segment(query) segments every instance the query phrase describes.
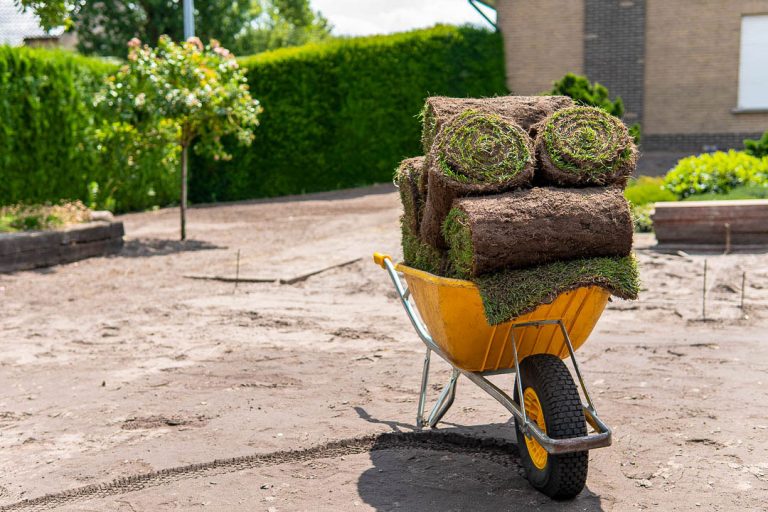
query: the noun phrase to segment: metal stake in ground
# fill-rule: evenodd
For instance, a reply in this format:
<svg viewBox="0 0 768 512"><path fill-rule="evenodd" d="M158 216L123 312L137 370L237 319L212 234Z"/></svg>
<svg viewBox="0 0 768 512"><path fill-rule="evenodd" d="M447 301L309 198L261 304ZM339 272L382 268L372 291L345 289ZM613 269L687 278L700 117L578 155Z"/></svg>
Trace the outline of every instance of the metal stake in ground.
<svg viewBox="0 0 768 512"><path fill-rule="evenodd" d="M707 280L707 261L705 258L704 263L703 279L702 294L702 319L706 321L706 302Z"/></svg>
<svg viewBox="0 0 768 512"><path fill-rule="evenodd" d="M240 261L240 250L238 249L237 253L236 268L235 285L235 289L237 289L239 281Z"/></svg>
<svg viewBox="0 0 768 512"><path fill-rule="evenodd" d="M740 308L743 312L744 309L745 301L745 291L746 273L747 272L743 271L742 276L741 289L741 293Z"/></svg>

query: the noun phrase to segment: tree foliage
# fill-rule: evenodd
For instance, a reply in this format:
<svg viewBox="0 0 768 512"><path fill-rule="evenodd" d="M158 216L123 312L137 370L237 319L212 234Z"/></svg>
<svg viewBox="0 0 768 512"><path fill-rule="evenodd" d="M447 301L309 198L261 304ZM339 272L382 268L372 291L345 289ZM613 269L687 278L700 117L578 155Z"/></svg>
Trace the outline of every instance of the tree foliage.
<svg viewBox="0 0 768 512"><path fill-rule="evenodd" d="M78 48L82 53L125 57L126 51L126 42L135 37L152 45L157 44L161 35L167 35L176 41L183 40L183 2L179 0L90 0L81 4L73 15L74 26L78 33ZM226 47L232 46L236 37L252 19L252 0L198 0L195 4L195 33L204 40L216 38Z"/></svg>
<svg viewBox="0 0 768 512"><path fill-rule="evenodd" d="M745 139L743 142L745 148L745 152L749 155L759 158L763 157L768 156L768 131L765 131L760 139Z"/></svg>
<svg viewBox="0 0 768 512"><path fill-rule="evenodd" d="M142 135L138 140L150 145L165 144L178 146L182 152L181 204L182 208L182 240L185 236L186 179L187 149L195 142L195 151L215 158L227 160L232 157L222 144L222 138L230 136L243 145L249 145L254 138L252 130L258 123L259 102L250 96L244 69L240 67L232 54L213 39L207 47L196 36L181 44L174 43L168 36L161 36L155 49L133 38L129 43L128 63L107 79L105 88L95 97L97 105L119 114L122 122L130 126L135 126Z"/></svg>
<svg viewBox="0 0 768 512"><path fill-rule="evenodd" d="M309 0L256 0L253 4L253 19L236 38L233 48L239 54L253 54L282 47L303 45L312 42L322 41L330 37L331 26L328 21L320 12L312 10L309 4Z"/></svg>
<svg viewBox="0 0 768 512"><path fill-rule="evenodd" d="M79 2L76 0L14 0L15 5L24 11L30 10L36 14L40 19L41 26L46 30L59 26L67 24L71 13Z"/></svg>
<svg viewBox="0 0 768 512"><path fill-rule="evenodd" d="M593 84L584 76L576 75L572 73L567 73L561 80L554 82L553 87L549 94L554 95L562 95L571 97L579 104L601 108L610 114L620 118L624 113L624 109L623 100L619 97L612 101L609 96L608 88L597 82Z"/></svg>
<svg viewBox="0 0 768 512"><path fill-rule="evenodd" d="M625 111L623 100L618 96L613 100L610 99L609 92L605 86L597 82L591 84L587 77L578 75L571 73L567 73L563 78L558 81L554 82L552 90L547 94L554 95L562 95L571 97L579 104L601 108L613 116L621 118ZM629 129L631 135L639 144L640 136L640 124L634 124Z"/></svg>
<svg viewBox="0 0 768 512"><path fill-rule="evenodd" d="M46 30L63 25L74 27L78 34L78 48L81 53L122 57L126 55L125 43L134 37L153 45L157 43L161 35L168 35L175 41L183 40L183 0L13 0L19 8L36 12ZM215 39L236 52L250 54L287 46L295 46L330 38L331 25L320 13L311 9L309 0L198 0L195 4L195 33L204 40Z"/></svg>

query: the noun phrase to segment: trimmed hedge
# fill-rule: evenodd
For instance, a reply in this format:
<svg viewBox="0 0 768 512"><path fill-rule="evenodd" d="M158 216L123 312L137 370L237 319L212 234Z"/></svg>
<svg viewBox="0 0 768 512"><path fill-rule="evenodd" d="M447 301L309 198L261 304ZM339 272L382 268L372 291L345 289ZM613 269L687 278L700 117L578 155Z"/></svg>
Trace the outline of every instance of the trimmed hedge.
<svg viewBox="0 0 768 512"><path fill-rule="evenodd" d="M400 159L419 154L420 123L417 116L427 95L480 97L506 93L502 42L498 33L469 27L439 26L429 29L391 35L345 39L269 52L238 60L247 69L251 91L264 108L252 147L227 144L234 158L226 163L194 155L190 170L190 200L198 202L246 199L327 190L389 181ZM116 71L117 65L64 52L35 49L0 47L0 204L53 202L79 199L90 205L124 212L175 202L178 195L177 154L160 148L145 148L135 143L141 135L91 106L104 77Z"/></svg>
<svg viewBox="0 0 768 512"><path fill-rule="evenodd" d="M63 200L81 200L90 206L118 211L138 210L173 202L178 195L178 150L164 146L148 147L141 143L142 134L117 119L116 114L95 109L93 103L94 94L101 88L104 78L116 70L117 65L101 60L83 57L68 52L0 46L0 204L24 204L56 203Z"/></svg>
<svg viewBox="0 0 768 512"><path fill-rule="evenodd" d="M0 46L0 177L0 202L7 204L17 202L43 202L62 198L83 199L88 189L81 175L90 173L91 159L84 146L85 135L93 123L91 96L101 80L113 67L98 61L60 52Z"/></svg>
<svg viewBox="0 0 768 512"><path fill-rule="evenodd" d="M253 145L247 148L233 147L233 159L229 162L218 162L200 157L194 159L190 173L190 198L196 202L231 200L328 190L389 181L400 159L421 154L419 113L427 96L481 97L506 93L502 42L499 34L471 27L438 26L433 28L392 35L347 39L274 51L238 60L247 69L251 91L264 108Z"/></svg>

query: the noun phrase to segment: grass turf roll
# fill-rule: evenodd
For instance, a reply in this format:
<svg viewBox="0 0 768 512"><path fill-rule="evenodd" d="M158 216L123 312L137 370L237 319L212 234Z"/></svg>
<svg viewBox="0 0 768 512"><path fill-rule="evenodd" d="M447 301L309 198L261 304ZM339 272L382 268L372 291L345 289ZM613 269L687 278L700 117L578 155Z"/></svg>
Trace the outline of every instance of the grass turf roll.
<svg viewBox="0 0 768 512"><path fill-rule="evenodd" d="M535 160L532 142L526 131L498 115L475 110L467 110L455 116L442 127L428 157L427 174L427 192L420 230L421 239L436 248L447 247L440 228L455 199L468 196L494 194L529 185L533 177Z"/></svg>
<svg viewBox="0 0 768 512"><path fill-rule="evenodd" d="M404 214L401 218L401 225L403 258L403 262L408 266L437 275L445 275L449 266L446 252L435 248L425 243L411 230L409 220Z"/></svg>
<svg viewBox="0 0 768 512"><path fill-rule="evenodd" d="M537 177L541 182L559 186L588 186L617 184L623 186L635 168L637 160L637 149L625 125L617 118L598 108L593 107L578 106L560 110L552 114L537 127L536 148L538 162Z"/></svg>
<svg viewBox="0 0 768 512"><path fill-rule="evenodd" d="M395 173L395 182L399 189L400 197L403 207L403 214L400 219L401 225L403 260L409 266L435 274L443 274L448 265L446 253L424 243L418 236L419 220L423 207L424 197L418 185L424 171L425 157L414 157L402 161Z"/></svg>
<svg viewBox="0 0 768 512"><path fill-rule="evenodd" d="M482 99L472 98L454 98L437 96L427 98L421 113L422 121L422 143L425 153L429 152L438 132L445 123L456 115L468 110L477 110L498 115L518 124L523 129L528 131L557 110L575 105L573 100L565 96L502 96Z"/></svg>
<svg viewBox="0 0 768 512"><path fill-rule="evenodd" d="M443 227L444 235L448 245L448 255L454 275L464 278L483 275L505 269L523 268L555 261L589 257L615 256L620 257L629 255L632 247L633 223L628 204L618 187L599 187L575 189L562 189L550 187L538 187L493 196L456 199Z"/></svg>
<svg viewBox="0 0 768 512"><path fill-rule="evenodd" d="M600 286L619 298L632 300L637 298L640 287L639 275L636 261L633 255L621 257L607 257L583 258L566 261L559 261L547 264L523 269L506 270L471 279L479 288L486 317L491 326L503 323L535 310L539 305L550 303L560 294L583 286Z"/></svg>
<svg viewBox="0 0 768 512"><path fill-rule="evenodd" d="M408 222L410 231L413 235L418 235L420 221L423 208L424 196L419 186L424 171L425 161L425 157L421 156L403 160L396 170L394 179L395 183L398 188L404 212L403 219Z"/></svg>

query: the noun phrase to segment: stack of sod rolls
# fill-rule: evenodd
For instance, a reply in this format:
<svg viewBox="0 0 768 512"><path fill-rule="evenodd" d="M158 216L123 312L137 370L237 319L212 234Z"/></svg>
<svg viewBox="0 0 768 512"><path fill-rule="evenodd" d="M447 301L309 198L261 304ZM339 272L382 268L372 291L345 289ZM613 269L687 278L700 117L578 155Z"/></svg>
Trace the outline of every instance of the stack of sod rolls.
<svg viewBox="0 0 768 512"><path fill-rule="evenodd" d="M599 108L576 106L570 98L555 96L526 97L512 96L486 99L428 98L422 113L425 156L407 159L397 169L395 179L403 203L402 240L405 264L445 277L468 279L478 285L490 324L502 323L553 300L559 293L583 286L600 286L621 298L636 298L639 286L636 264L631 254L633 228L629 207L621 192L636 165L637 150L623 123Z"/></svg>

